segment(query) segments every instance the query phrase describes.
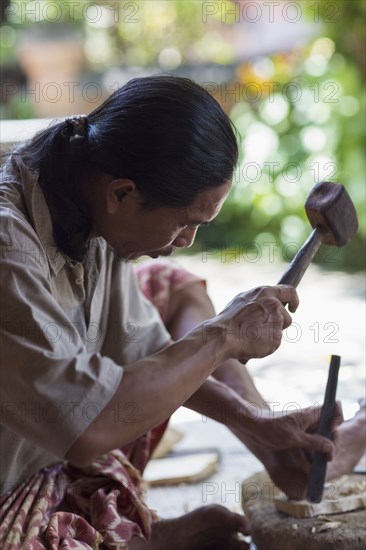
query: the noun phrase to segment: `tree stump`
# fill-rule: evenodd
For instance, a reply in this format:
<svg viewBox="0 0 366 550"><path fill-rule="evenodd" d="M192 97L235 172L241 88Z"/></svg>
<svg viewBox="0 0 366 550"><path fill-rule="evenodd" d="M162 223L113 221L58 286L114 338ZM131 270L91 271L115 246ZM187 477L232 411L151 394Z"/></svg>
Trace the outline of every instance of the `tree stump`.
<svg viewBox="0 0 366 550"><path fill-rule="evenodd" d="M366 509L307 518L297 518L277 510L274 503L274 498L282 494L270 479L267 473L263 471L245 480L242 485L242 507L252 526L252 539L258 550L366 550ZM332 484L344 484L348 487L364 485L366 476L354 474L333 481Z"/></svg>

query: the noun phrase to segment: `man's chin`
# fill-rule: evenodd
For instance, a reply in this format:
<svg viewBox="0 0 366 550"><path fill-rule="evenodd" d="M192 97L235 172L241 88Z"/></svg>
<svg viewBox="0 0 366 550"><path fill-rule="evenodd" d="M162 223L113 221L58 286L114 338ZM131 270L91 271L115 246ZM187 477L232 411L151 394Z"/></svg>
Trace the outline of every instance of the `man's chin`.
<svg viewBox="0 0 366 550"><path fill-rule="evenodd" d="M137 257L147 256L153 259L156 259L160 257L167 257L171 256L174 253L175 249L173 246L173 248L150 251L138 254L138 256L136 256ZM134 258L135 260L135 256L134 255Z"/></svg>
<svg viewBox="0 0 366 550"><path fill-rule="evenodd" d="M172 255L174 253L175 249L176 248L169 248L169 249L151 252L147 254L152 258L155 259L161 256L164 257L168 257Z"/></svg>
<svg viewBox="0 0 366 550"><path fill-rule="evenodd" d="M174 253L175 249L174 248L170 249L157 251L145 252L138 252L130 254L124 257L121 257L121 256L117 254L116 250L114 251L120 261L131 262L131 261L135 261L145 256L147 256L153 259L156 259L160 257L168 257L172 255Z"/></svg>

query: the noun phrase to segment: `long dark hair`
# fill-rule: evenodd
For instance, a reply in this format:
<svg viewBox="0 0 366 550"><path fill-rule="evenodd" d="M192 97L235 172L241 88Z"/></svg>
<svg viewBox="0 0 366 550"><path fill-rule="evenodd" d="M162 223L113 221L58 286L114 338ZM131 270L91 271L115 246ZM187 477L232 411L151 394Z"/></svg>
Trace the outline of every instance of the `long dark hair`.
<svg viewBox="0 0 366 550"><path fill-rule="evenodd" d="M97 173L106 173L116 178L132 179L144 198L144 206L151 209L158 206L177 207L189 205L201 191L212 186L220 186L231 178L238 156L237 144L233 127L228 117L210 94L191 80L169 75L159 75L150 77L133 79L116 91L100 106L87 116L84 139L72 139L73 127L68 120L55 124L38 134L18 150L24 163L39 173L39 181L48 202L57 215L54 221L54 234L57 246L72 259L79 260L84 256L92 229L92 220L81 191L81 182L87 183L88 174Z"/></svg>

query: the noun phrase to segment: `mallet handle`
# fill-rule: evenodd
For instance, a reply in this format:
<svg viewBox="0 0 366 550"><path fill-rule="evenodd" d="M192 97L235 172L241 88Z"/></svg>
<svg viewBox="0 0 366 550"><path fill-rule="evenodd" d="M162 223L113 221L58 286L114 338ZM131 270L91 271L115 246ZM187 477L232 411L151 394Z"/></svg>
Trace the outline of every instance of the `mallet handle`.
<svg viewBox="0 0 366 550"><path fill-rule="evenodd" d="M293 259L290 265L283 276L281 278L278 284L286 284L297 287L303 276L306 270L309 266L320 246L322 242L322 234L319 228L315 228L301 248ZM246 365L248 361L243 359L238 361L244 365Z"/></svg>
<svg viewBox="0 0 366 550"><path fill-rule="evenodd" d="M319 248L322 242L322 232L316 227L293 259L287 270L281 278L278 284L285 284L297 287Z"/></svg>
<svg viewBox="0 0 366 550"><path fill-rule="evenodd" d="M335 400L340 362L340 357L336 355L332 355L329 370L328 378L323 406L321 412L317 433L331 440L331 425L335 407ZM307 499L311 502L319 502L322 500L327 462L327 457L326 453L319 452L315 452L313 457L308 488Z"/></svg>

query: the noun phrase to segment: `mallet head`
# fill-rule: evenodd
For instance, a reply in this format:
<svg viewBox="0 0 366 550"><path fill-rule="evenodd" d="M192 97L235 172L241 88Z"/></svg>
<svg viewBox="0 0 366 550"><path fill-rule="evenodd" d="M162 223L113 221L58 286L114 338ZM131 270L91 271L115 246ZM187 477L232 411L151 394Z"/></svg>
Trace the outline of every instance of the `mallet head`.
<svg viewBox="0 0 366 550"><path fill-rule="evenodd" d="M322 242L328 245L343 246L350 241L357 231L358 227L357 215L351 199L343 185L330 182L320 182L311 190L305 204L305 209L309 220L313 228L318 228L323 235Z"/></svg>

